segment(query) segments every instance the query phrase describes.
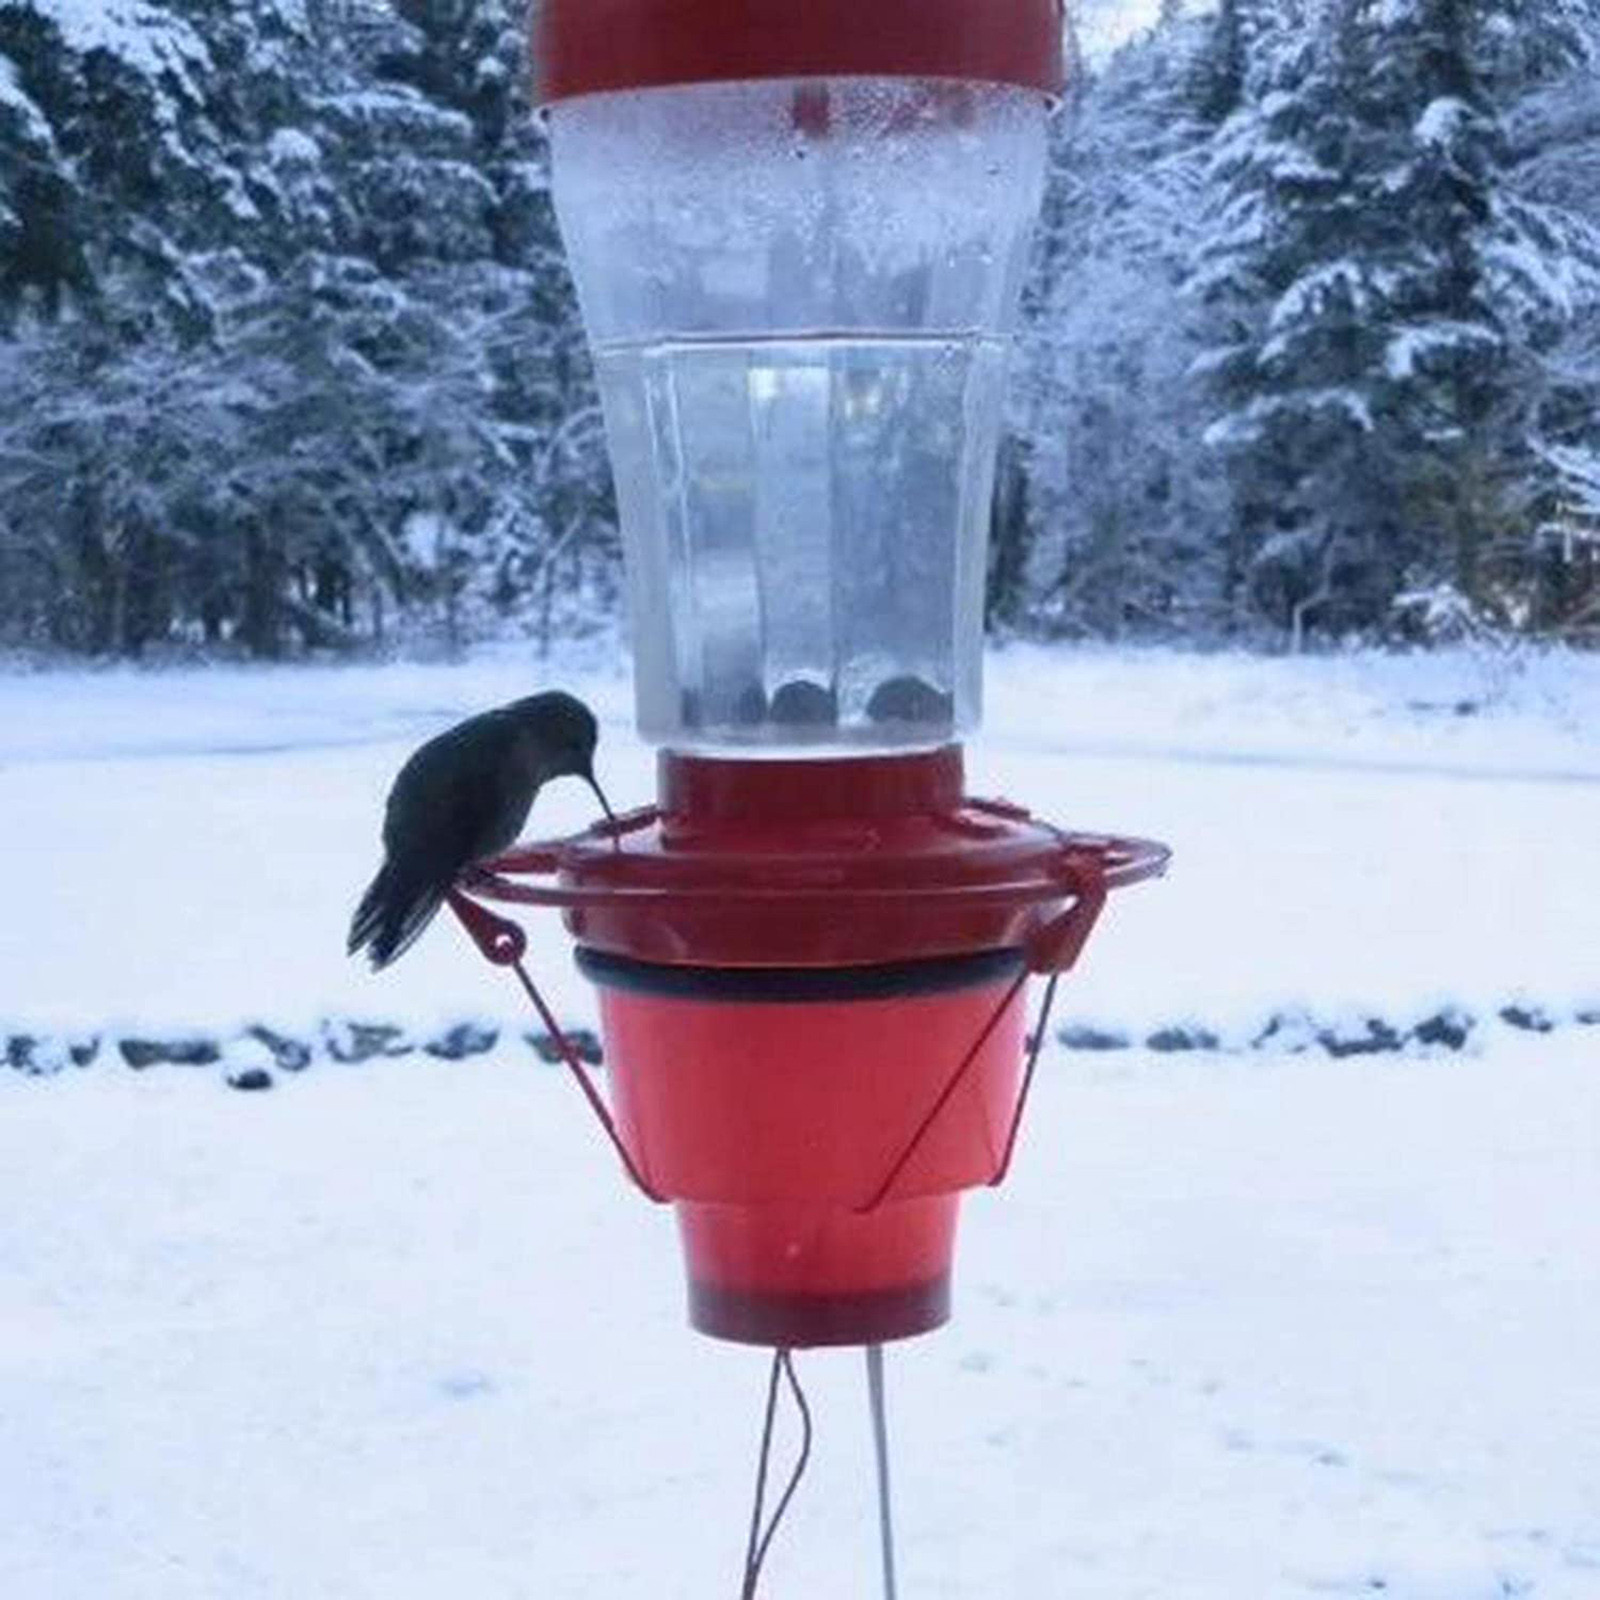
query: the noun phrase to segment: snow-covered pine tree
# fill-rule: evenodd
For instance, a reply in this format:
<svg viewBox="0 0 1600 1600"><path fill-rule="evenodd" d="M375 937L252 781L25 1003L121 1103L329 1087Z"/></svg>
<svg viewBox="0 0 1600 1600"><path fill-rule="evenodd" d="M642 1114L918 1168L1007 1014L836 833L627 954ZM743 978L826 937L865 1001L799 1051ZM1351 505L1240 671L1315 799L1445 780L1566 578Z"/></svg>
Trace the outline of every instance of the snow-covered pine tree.
<svg viewBox="0 0 1600 1600"><path fill-rule="evenodd" d="M1475 51L1484 11L1478 0L1368 0L1356 10L1368 45L1360 106L1378 161L1362 206L1385 343L1382 372L1374 386L1387 486L1399 513L1388 529L1361 607L1368 625L1382 625L1383 611L1408 589L1449 583L1475 603L1489 600L1492 553L1517 533L1501 447L1514 341L1504 297L1498 294L1492 258L1531 255L1539 248L1502 204L1506 156L1500 123Z"/></svg>
<svg viewBox="0 0 1600 1600"><path fill-rule="evenodd" d="M1282 40L1306 24L1306 0L1216 0L1208 36L1195 58L1194 78L1197 88L1197 108L1206 122L1216 128L1259 98L1280 66L1279 51Z"/></svg>
<svg viewBox="0 0 1600 1600"><path fill-rule="evenodd" d="M605 483L588 448L592 392L545 195L538 138L513 106L521 43L503 0L411 7L428 29L384 0L125 0L105 9L71 0L0 0L0 353L15 401L0 422L0 555L9 603L3 635L92 651L137 651L156 640L233 640L258 654L382 635L408 615L456 640L513 609L528 617L543 558L567 534L567 557L611 562Z"/></svg>
<svg viewBox="0 0 1600 1600"><path fill-rule="evenodd" d="M526 6L519 0L397 0L398 8L424 39L415 82L434 99L469 116L475 129L480 166L493 192L494 261L501 286L515 286L507 315L494 324L488 352L494 381L493 410L507 425L506 441L519 470L476 544L474 589L490 611L530 606L543 636L548 638L558 595L571 594L579 608L614 605L619 561L613 496L594 373L560 239L549 187L549 152L542 125L531 115L525 92Z"/></svg>
<svg viewBox="0 0 1600 1600"><path fill-rule="evenodd" d="M299 583L286 604L295 615L335 608L323 631L360 627L382 634L393 610L431 627L451 646L514 615L536 625L542 581L566 555L565 583L586 558L605 571L614 561L598 417L578 316L558 247L543 174L543 141L520 99L521 32L515 9L498 0L407 0L395 8L352 0L309 0L305 12L315 60L300 66L301 98L266 146L283 229L284 260L247 304L236 331L241 376L273 375L259 418L270 448L250 453L259 473L295 503L272 519L274 527L306 526L308 533L268 568ZM321 423L301 449L301 471L282 479L279 413L291 429L315 413Z"/></svg>
<svg viewBox="0 0 1600 1600"><path fill-rule="evenodd" d="M1592 0L1558 0L1533 7L1524 0L1474 0L1473 4L1421 10L1411 25L1411 52L1450 57L1459 79L1474 86L1480 107L1475 133L1481 171L1470 218L1455 234L1460 254L1455 283L1471 276L1499 343L1480 343L1480 417L1471 450L1447 453L1435 464L1444 473L1445 497L1455 502L1453 545L1426 575L1425 597L1443 583L1458 599L1499 624L1538 630L1557 622L1565 605L1565 577L1546 529L1560 499L1558 479L1531 428L1548 379L1548 356L1595 301L1600 279L1600 232L1570 207L1540 199L1528 181L1516 134L1525 106L1543 87L1583 66L1597 17ZM1419 133L1437 130L1431 148L1448 181L1470 162L1458 143L1469 127L1447 75L1419 123ZM1438 337L1424 326L1421 338Z"/></svg>
<svg viewBox="0 0 1600 1600"><path fill-rule="evenodd" d="M1319 0L1285 10L1239 0L1217 17L1218 51L1244 58L1234 70L1239 103L1212 141L1208 179L1211 200L1188 289L1202 316L1207 346L1193 368L1210 389L1212 419L1204 435L1226 468L1230 501L1223 557L1223 601L1232 627L1246 627L1261 613L1284 629L1299 628L1332 591L1347 554L1328 514L1341 503L1374 422L1364 379L1374 361L1369 294L1352 253L1350 192L1357 180L1360 127L1349 93L1358 71L1351 5Z"/></svg>
<svg viewBox="0 0 1600 1600"><path fill-rule="evenodd" d="M1020 359L1013 359L1006 426L1000 442L990 520L985 602L985 627L1006 629L1028 618L1034 601L1030 579L1041 522L1034 484L1033 446L1035 431L1055 425L1044 400L1048 383L1042 342L1030 336L1042 326L1063 247L1064 230L1060 183L1048 185L1035 244L1035 271L1024 281L1019 312L1023 328ZM1064 128L1075 126L1082 117L1090 86L1077 11L1069 9L1064 14L1063 60L1066 90L1050 133L1054 169L1059 171Z"/></svg>
<svg viewBox="0 0 1600 1600"><path fill-rule="evenodd" d="M1540 319L1518 352L1524 391L1517 438L1526 438L1517 473L1529 524L1537 528L1536 550L1521 553L1528 610L1543 627L1568 637L1600 640L1600 344L1594 332L1600 316L1600 4L1597 0L1566 0L1543 14L1541 29L1514 29L1526 8L1506 6L1505 24L1493 37L1501 48L1488 57L1487 68L1505 89L1512 160L1509 203L1554 245L1529 284L1515 255L1506 264Z"/></svg>
<svg viewBox="0 0 1600 1600"><path fill-rule="evenodd" d="M6 591L28 633L71 648L135 652L170 628L179 600L185 540L163 511L172 475L182 473L181 451L164 448L151 412L192 349L215 333L214 310L194 253L254 221L235 146L209 113L219 71L206 41L173 5L139 0L108 8L66 0L7 0L0 8L0 61L35 113L0 129L0 157L17 222L0 281L0 331L12 380L0 459L0 499L6 507Z"/></svg>
<svg viewBox="0 0 1600 1600"><path fill-rule="evenodd" d="M46 316L58 315L64 295L93 296L94 280L87 256L82 197L77 193L74 176L47 114L25 89L23 72L11 55L0 54L0 325L11 330L28 295L36 296ZM13 49L26 60L26 52L13 42Z"/></svg>
<svg viewBox="0 0 1600 1600"><path fill-rule="evenodd" d="M1511 195L1508 146L1482 47L1502 35L1493 0L1320 0L1297 28L1276 31L1262 93L1235 116L1219 142L1216 172L1222 194L1199 282L1217 324L1207 362L1223 411L1208 435L1226 458L1234 494L1232 573L1240 595L1290 632L1388 628L1396 600L1410 589L1448 583L1486 603L1495 598L1494 558L1521 535L1517 499L1505 459L1519 340L1536 336L1538 287L1562 268L1563 243Z"/></svg>
<svg viewBox="0 0 1600 1600"><path fill-rule="evenodd" d="M460 633L459 601L482 464L493 452L481 429L484 353L472 343L477 324L457 305L456 281L492 250L489 188L476 168L471 121L398 79L423 42L389 7L348 0L307 0L294 43L293 97L278 104L261 127L256 175L276 224L274 244L232 299L218 382L235 397L233 413L246 436L239 467L218 482L206 512L216 523L237 530L238 634L254 653L275 654L292 632L313 645L384 630L394 609L429 617L448 633ZM418 517L432 518L446 533L426 545L403 537Z"/></svg>
<svg viewBox="0 0 1600 1600"><path fill-rule="evenodd" d="M1180 290L1190 260L1208 132L1202 110L1209 93L1200 62L1211 24L1172 12L1145 37L1124 47L1080 97L1058 134L1044 228L1042 271L1030 296L1018 391L1031 529L1027 569L1031 619L1056 631L1104 634L1182 632L1207 610L1216 581L1205 572L1218 512L1192 423L1187 369L1193 357Z"/></svg>

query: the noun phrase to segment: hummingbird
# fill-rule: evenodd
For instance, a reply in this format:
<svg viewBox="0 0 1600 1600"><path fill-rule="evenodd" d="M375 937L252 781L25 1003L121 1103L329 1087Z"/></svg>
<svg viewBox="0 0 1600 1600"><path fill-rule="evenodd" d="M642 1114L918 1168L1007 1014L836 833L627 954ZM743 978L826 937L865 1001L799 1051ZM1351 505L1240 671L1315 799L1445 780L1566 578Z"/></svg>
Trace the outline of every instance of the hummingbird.
<svg viewBox="0 0 1600 1600"><path fill-rule="evenodd" d="M593 714L581 700L560 691L532 696L467 719L419 747L398 773L388 797L383 829L384 863L362 898L350 926L347 953L367 950L374 972L389 966L414 943L431 921L459 876L471 866L506 852L519 837L538 792L546 782L562 776L579 777L593 789L608 819L616 820L592 769L599 730Z"/></svg>

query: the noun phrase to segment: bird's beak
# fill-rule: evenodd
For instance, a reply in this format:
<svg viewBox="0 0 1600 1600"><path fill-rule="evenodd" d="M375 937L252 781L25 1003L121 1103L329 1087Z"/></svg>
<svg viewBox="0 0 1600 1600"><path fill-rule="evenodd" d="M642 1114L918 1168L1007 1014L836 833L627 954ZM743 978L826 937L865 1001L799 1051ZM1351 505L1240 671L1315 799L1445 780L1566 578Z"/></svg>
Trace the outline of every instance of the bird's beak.
<svg viewBox="0 0 1600 1600"><path fill-rule="evenodd" d="M597 797L608 821L614 829L618 824L617 819L603 791L591 769L582 775Z"/></svg>

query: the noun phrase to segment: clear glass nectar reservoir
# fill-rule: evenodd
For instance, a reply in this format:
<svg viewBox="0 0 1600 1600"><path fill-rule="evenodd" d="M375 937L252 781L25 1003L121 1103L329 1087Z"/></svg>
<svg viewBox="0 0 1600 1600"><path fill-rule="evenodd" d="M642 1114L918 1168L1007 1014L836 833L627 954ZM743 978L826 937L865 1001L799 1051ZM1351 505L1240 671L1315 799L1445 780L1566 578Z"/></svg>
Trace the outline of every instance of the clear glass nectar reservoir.
<svg viewBox="0 0 1600 1600"><path fill-rule="evenodd" d="M556 198L600 374L628 559L641 732L676 749L912 747L943 743L975 723L980 710L983 591L993 474L1010 331L1044 178L1046 101L1026 89L945 81L851 78L752 81L579 96L551 108Z"/></svg>

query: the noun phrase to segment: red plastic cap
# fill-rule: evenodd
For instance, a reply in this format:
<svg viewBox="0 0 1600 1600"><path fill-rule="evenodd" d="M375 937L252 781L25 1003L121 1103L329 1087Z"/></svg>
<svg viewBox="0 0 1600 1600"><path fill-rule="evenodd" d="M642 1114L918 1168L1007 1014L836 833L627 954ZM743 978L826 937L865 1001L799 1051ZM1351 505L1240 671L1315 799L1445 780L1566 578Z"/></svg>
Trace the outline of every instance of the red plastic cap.
<svg viewBox="0 0 1600 1600"><path fill-rule="evenodd" d="M1055 96L1064 88L1063 0L541 0L536 0L533 23L534 90L539 104L600 92L736 80L849 76L957 79L1013 85Z"/></svg>

